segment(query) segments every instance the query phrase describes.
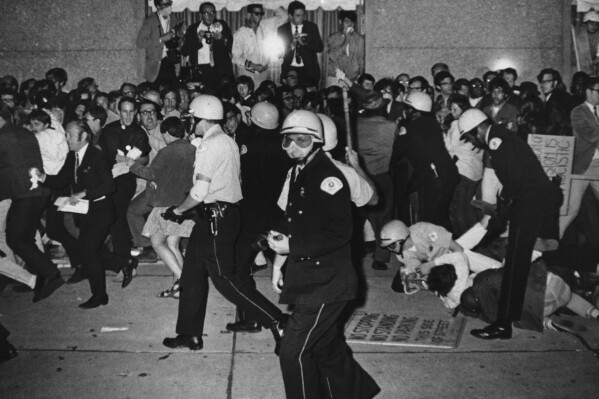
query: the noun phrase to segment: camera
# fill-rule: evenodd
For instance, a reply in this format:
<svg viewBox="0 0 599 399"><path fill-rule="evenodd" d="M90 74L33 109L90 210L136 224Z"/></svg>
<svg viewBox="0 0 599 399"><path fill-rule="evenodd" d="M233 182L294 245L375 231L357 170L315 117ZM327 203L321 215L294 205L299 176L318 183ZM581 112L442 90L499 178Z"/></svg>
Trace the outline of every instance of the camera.
<svg viewBox="0 0 599 399"><path fill-rule="evenodd" d="M206 31L204 35L204 36L206 43L207 44L209 45L213 43L213 33L210 31Z"/></svg>

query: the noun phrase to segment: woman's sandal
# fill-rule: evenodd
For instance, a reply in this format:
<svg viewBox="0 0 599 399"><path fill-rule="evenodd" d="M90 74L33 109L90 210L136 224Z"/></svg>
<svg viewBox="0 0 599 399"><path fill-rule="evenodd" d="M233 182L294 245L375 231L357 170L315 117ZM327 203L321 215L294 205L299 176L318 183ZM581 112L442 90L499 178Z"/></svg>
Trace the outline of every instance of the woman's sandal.
<svg viewBox="0 0 599 399"><path fill-rule="evenodd" d="M166 290L161 292L158 296L160 298L174 298L178 299L179 298L179 294L180 288L179 280L176 280L172 287Z"/></svg>

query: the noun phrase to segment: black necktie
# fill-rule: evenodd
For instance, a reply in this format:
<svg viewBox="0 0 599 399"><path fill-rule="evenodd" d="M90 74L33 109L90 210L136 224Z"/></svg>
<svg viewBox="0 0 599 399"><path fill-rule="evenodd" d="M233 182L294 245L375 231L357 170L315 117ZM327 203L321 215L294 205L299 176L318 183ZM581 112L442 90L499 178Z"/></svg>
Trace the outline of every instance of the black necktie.
<svg viewBox="0 0 599 399"><path fill-rule="evenodd" d="M75 155L75 161L74 176L74 180L76 184L77 182L77 171L80 164L80 162L78 152L76 152Z"/></svg>
<svg viewBox="0 0 599 399"><path fill-rule="evenodd" d="M298 65L301 64L302 60L297 50L297 46L296 44L295 55L295 60ZM295 35L298 39L299 42L299 29L298 25L295 25Z"/></svg>

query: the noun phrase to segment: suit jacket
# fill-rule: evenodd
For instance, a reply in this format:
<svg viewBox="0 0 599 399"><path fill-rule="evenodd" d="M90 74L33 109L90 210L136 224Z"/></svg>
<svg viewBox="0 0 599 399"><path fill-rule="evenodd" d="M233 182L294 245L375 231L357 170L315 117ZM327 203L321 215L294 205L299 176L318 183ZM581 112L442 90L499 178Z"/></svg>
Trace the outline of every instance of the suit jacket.
<svg viewBox="0 0 599 399"><path fill-rule="evenodd" d="M288 176L290 182L288 200L286 206L285 215L290 247L285 282L280 299L281 304L302 304L313 305L350 300L355 297L357 286L356 275L351 261L350 242L352 235L352 217L350 193L348 184L342 173L321 149L308 164L295 176L295 168L290 170Z"/></svg>
<svg viewBox="0 0 599 399"><path fill-rule="evenodd" d="M30 190L31 185L29 173L29 169L34 167L43 172L43 166L39 144L34 134L25 129L9 123L0 128L0 200L42 196L49 194L49 190L39 187L33 190Z"/></svg>
<svg viewBox="0 0 599 399"><path fill-rule="evenodd" d="M115 191L115 186L110 169L106 163L104 156L101 150L89 144L76 172L77 176L77 180L75 182L75 152L71 151L68 154L63 166L57 175L52 176L48 175L43 185L51 188L58 189L65 187L70 187L73 193L78 193L84 190L86 191L85 199L89 200L89 210L86 216L95 224L103 226L111 224L114 219L114 210L112 202L107 198ZM100 200L98 199L102 197L108 197Z"/></svg>
<svg viewBox="0 0 599 399"><path fill-rule="evenodd" d="M222 38L218 40L214 40L212 46L215 68L219 76L233 76L233 70L231 56L233 41L232 33L225 21L221 20L215 19L213 24L218 22L223 25ZM188 27L185 34L181 50L181 53L185 56L189 56L190 61L193 66L197 66L198 62L197 53L199 49L203 47L202 41L199 37L197 31L201 21L200 21Z"/></svg>
<svg viewBox="0 0 599 399"><path fill-rule="evenodd" d="M597 119L585 103L584 103L572 109L571 117L574 135L576 139L575 144L572 172L574 174L584 174L590 166L595 152L599 147L599 123Z"/></svg>
<svg viewBox="0 0 599 399"><path fill-rule="evenodd" d="M138 34L136 41L136 48L145 49L145 57L144 78L146 81L153 82L158 75L163 52L164 44L160 42L160 37L164 35L158 14L155 13L147 17L146 17Z"/></svg>
<svg viewBox="0 0 599 399"><path fill-rule="evenodd" d="M565 91L556 89L552 93L546 102L544 108L544 121L548 129L548 134L553 135L561 135L572 136L572 129L570 117L573 100L571 95Z"/></svg>
<svg viewBox="0 0 599 399"><path fill-rule="evenodd" d="M303 21L302 33L307 35L307 44L295 47L304 62L303 73L303 83L309 86L317 86L320 79L320 69L317 57L317 53L322 52L324 47L317 25L309 21ZM285 50L281 70L283 77L292 68L291 66L294 56L294 50L292 49L293 37L291 22L288 22L278 28L278 35L283 41ZM299 77L302 78L302 73Z"/></svg>
<svg viewBox="0 0 599 399"><path fill-rule="evenodd" d="M497 114L493 118L492 111L492 105L488 105L484 107L483 112L492 120L494 124L498 125L502 125L512 131L517 133L518 127L518 116L519 110L514 106L506 102L499 110Z"/></svg>

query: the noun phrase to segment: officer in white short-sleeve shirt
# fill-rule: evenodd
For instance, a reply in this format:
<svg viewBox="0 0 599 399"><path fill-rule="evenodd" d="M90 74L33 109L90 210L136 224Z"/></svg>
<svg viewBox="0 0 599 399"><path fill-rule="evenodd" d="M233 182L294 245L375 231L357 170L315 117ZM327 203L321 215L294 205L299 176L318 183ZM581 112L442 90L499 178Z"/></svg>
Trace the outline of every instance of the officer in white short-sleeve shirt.
<svg viewBox="0 0 599 399"><path fill-rule="evenodd" d="M280 340L283 314L279 308L269 301L252 286L238 281L234 277L235 250L234 245L240 231L240 213L237 204L242 198L240 180L240 157L237 143L222 130L220 123L223 118L223 106L218 98L208 95L200 95L192 101L190 108L196 122L195 135L204 137L197 148L194 169L194 185L186 199L177 207L170 208L162 215L167 219L177 221L186 216L191 208L197 208L196 223L190 236L181 279L181 291L176 330L177 336L173 338L165 338L163 344L170 348L187 347L193 350L203 349L202 337L208 296L208 275L218 291L231 302L249 313L263 326L271 329L276 341Z"/></svg>

